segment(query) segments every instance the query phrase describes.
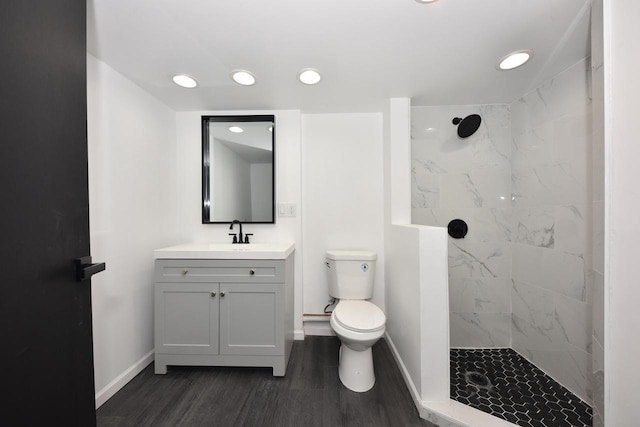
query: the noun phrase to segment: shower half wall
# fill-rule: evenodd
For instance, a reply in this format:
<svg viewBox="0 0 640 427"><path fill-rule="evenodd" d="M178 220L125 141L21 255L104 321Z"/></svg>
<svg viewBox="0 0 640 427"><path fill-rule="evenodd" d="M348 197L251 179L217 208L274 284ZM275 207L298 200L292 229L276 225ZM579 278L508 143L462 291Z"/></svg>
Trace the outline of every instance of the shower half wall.
<svg viewBox="0 0 640 427"><path fill-rule="evenodd" d="M454 218L464 219L469 224L469 234L463 239L449 239L450 342L452 347L512 347L584 400L591 403L591 270L591 102L589 98L587 58L512 103L505 105L412 107L412 223L445 226ZM480 129L468 139L458 139L451 119L477 113L483 118Z"/></svg>

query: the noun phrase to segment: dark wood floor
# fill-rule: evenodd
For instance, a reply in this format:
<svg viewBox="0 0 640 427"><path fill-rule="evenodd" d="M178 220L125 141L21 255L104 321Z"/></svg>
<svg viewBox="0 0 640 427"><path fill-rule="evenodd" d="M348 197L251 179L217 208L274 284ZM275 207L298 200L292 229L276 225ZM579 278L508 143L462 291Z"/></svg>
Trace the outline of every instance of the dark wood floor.
<svg viewBox="0 0 640 427"><path fill-rule="evenodd" d="M373 389L365 393L355 393L345 388L339 381L337 370L339 342L336 337L306 337L305 341L295 341L286 377L273 377L271 368L170 367L167 375L153 375L153 365L149 366L96 411L99 427L124 426L170 426L263 427L309 426L382 427L435 426L420 418L399 370L385 341L381 340L373 347L376 383Z"/></svg>

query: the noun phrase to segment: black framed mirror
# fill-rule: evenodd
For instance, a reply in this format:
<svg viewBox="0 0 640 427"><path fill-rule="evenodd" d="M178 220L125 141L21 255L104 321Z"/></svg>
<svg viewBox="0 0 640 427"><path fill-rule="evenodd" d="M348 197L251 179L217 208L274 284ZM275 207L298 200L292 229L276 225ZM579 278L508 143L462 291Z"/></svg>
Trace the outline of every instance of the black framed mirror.
<svg viewBox="0 0 640 427"><path fill-rule="evenodd" d="M202 224L217 223L229 223L236 219L244 223L275 223L275 115L247 115L245 116L202 116Z"/></svg>

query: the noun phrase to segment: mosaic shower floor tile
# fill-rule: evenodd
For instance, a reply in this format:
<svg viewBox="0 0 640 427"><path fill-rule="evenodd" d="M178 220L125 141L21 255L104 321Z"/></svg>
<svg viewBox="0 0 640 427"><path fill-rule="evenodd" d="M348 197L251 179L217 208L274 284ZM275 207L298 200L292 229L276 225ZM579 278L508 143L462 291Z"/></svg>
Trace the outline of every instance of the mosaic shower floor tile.
<svg viewBox="0 0 640 427"><path fill-rule="evenodd" d="M589 427L593 424L591 407L555 381L512 349L451 349L450 354L451 399L524 427Z"/></svg>

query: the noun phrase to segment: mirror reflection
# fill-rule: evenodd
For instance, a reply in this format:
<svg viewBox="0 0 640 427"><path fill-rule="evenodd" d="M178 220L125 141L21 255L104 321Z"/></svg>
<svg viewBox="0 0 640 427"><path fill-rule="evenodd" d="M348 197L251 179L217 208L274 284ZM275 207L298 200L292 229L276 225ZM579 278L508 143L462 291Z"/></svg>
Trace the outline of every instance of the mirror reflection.
<svg viewBox="0 0 640 427"><path fill-rule="evenodd" d="M274 223L274 173L275 117L271 115L256 115L254 116L202 116L202 201L203 223L229 223L236 219L244 223Z"/></svg>

